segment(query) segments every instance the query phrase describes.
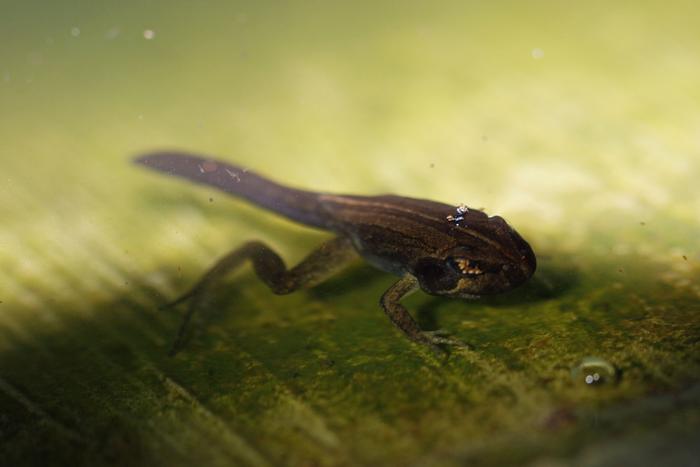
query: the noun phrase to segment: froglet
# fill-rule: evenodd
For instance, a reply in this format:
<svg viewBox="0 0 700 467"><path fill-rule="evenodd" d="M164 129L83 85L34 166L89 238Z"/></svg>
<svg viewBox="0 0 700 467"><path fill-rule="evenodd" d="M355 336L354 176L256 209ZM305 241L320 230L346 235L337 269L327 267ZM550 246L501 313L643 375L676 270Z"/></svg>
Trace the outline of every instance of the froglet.
<svg viewBox="0 0 700 467"><path fill-rule="evenodd" d="M480 210L394 195L367 196L345 195L303 190L282 185L233 164L205 156L176 151L145 153L133 161L150 169L212 187L305 225L333 232L335 237L320 246L294 267L289 268L272 248L260 241L249 241L220 258L191 289L169 305L189 303L171 353L176 353L183 345L188 324L212 284L249 260L257 276L276 294L286 294L318 284L337 272L359 256L372 265L400 277L381 297L380 304L390 321L412 341L441 352L440 344L460 344L440 331L423 331L400 302L402 298L419 289L429 294L457 298L472 298L508 291L528 280L536 270L536 258L529 244L499 216L489 216Z"/></svg>

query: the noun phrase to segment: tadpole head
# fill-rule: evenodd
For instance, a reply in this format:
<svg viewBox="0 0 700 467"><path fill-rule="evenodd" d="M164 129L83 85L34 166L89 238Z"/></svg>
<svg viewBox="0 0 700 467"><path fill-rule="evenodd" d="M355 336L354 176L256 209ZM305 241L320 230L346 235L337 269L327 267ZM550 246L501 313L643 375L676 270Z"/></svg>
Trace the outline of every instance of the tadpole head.
<svg viewBox="0 0 700 467"><path fill-rule="evenodd" d="M536 257L529 244L499 216L489 217L482 213L463 225L456 225L453 232L456 245L443 252L421 258L413 265L412 272L418 279L421 287L425 292L436 295L466 298L500 293L513 289L528 280L536 271Z"/></svg>

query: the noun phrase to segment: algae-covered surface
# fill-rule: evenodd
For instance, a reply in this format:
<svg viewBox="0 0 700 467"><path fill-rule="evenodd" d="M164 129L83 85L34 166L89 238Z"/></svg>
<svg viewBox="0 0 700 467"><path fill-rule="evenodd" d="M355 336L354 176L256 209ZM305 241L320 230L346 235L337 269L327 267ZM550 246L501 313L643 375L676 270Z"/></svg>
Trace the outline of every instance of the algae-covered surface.
<svg viewBox="0 0 700 467"><path fill-rule="evenodd" d="M305 465L533 465L538 466L697 465L700 453L700 44L696 2L201 2L5 2L0 19L0 465L8 465ZM172 359L166 355L183 311L157 308L188 288L216 258L248 239L264 239L292 264L328 237L215 192L139 169L128 162L138 152L165 146L215 154L292 185L321 190L363 194L394 193L468 205L504 216L531 243L539 258L534 279L510 294L471 302L416 295L404 300L424 329L446 329L470 345L443 360L406 340L382 314L377 300L395 278L359 263L315 289L276 297L246 268L217 286L204 307L186 349Z"/></svg>

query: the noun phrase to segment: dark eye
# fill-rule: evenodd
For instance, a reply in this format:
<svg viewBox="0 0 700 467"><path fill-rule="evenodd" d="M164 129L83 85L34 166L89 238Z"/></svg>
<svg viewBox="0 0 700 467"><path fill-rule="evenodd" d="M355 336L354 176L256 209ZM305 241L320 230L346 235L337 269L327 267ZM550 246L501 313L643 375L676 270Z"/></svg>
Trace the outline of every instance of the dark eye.
<svg viewBox="0 0 700 467"><path fill-rule="evenodd" d="M431 258L422 260L416 265L415 271L416 275L426 279L432 282L437 280L441 277L448 273L445 269L443 264L439 261Z"/></svg>
<svg viewBox="0 0 700 467"><path fill-rule="evenodd" d="M426 258L419 261L415 267L414 272L420 283L423 289L429 292L435 292L441 290L448 290L455 286L458 275L453 272L451 268L446 265L443 261L431 258Z"/></svg>
<svg viewBox="0 0 700 467"><path fill-rule="evenodd" d="M485 273L479 262L477 261L461 257L452 257L447 259L447 263L452 270L461 275L465 275L472 276L479 275Z"/></svg>

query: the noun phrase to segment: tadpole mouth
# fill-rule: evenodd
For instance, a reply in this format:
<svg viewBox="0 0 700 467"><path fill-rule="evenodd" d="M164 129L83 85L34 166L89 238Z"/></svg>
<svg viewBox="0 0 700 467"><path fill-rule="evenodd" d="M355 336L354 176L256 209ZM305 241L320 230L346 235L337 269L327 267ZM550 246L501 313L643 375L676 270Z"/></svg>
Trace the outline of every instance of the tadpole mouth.
<svg viewBox="0 0 700 467"><path fill-rule="evenodd" d="M517 287L532 277L537 267L537 261L534 252L530 246L514 229L509 228L509 238L511 242L511 253L508 255L511 260L502 267L502 273L505 277L511 288Z"/></svg>
<svg viewBox="0 0 700 467"><path fill-rule="evenodd" d="M527 280L533 275L537 268L537 261L534 252L528 243L521 237L516 233L521 243L518 247L521 254L520 268Z"/></svg>
<svg viewBox="0 0 700 467"><path fill-rule="evenodd" d="M536 257L531 247L526 240L500 216L493 216L488 219L494 223L505 248L505 252L511 264L506 268L504 266L504 271L507 271L509 277L514 285L520 284L531 277L535 272L537 265Z"/></svg>
<svg viewBox="0 0 700 467"><path fill-rule="evenodd" d="M534 252L527 242L526 242L514 231L513 236L516 243L519 256L514 262L503 267L503 271L508 279L513 288L525 282L532 277L537 267L537 262Z"/></svg>

